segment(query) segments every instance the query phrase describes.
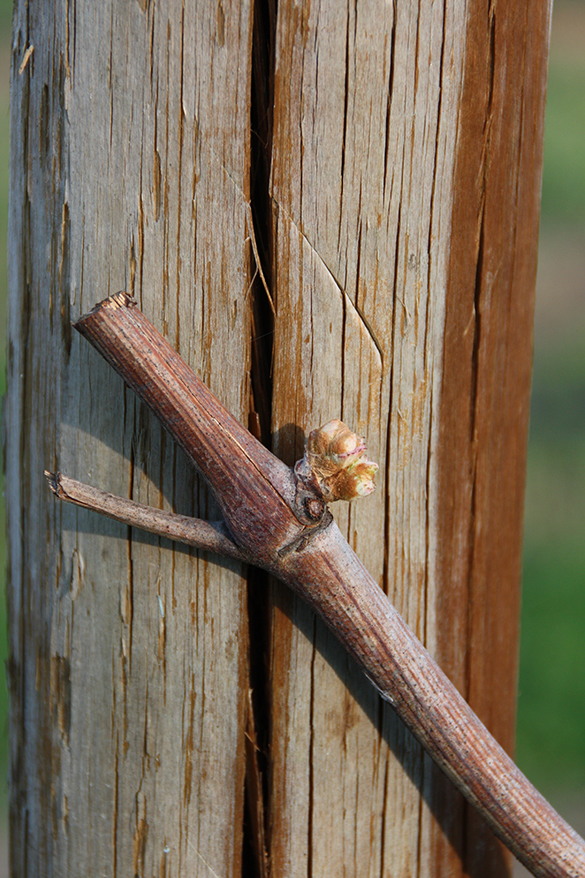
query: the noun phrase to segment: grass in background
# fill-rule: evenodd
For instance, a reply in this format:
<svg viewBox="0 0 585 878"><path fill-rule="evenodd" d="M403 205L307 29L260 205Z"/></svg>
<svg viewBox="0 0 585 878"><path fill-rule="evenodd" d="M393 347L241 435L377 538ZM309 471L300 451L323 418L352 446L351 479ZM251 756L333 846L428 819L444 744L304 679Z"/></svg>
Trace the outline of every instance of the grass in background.
<svg viewBox="0 0 585 878"><path fill-rule="evenodd" d="M546 121L541 233L535 331L535 351L527 486L517 748L518 765L582 834L585 830L585 52L585 3L558 1L554 7Z"/></svg>
<svg viewBox="0 0 585 878"><path fill-rule="evenodd" d="M518 758L522 768L548 796L562 798L585 790L585 639L583 629L585 609L584 569L581 546L566 542L562 545L546 544L527 548L524 561L525 593L523 612L521 680L521 691L518 727Z"/></svg>
<svg viewBox="0 0 585 878"><path fill-rule="evenodd" d="M5 327L7 284L7 250L6 246L8 217L8 168L9 146L9 81L10 29L12 9L12 3L5 0L0 0L0 398L4 397L6 372L5 367ZM0 468L0 726L0 821L4 822L7 807L8 795L6 779L8 744L8 698L4 666L7 656L7 637L5 591L5 575L6 563L4 534L5 530L4 485L3 468ZM5 871L5 857L0 852L0 874ZM4 833L0 832L0 839Z"/></svg>
<svg viewBox="0 0 585 878"><path fill-rule="evenodd" d="M542 194L542 219L545 226L558 221L565 225L572 222L583 224L585 199L585 62L571 54L563 58L560 51L554 51L551 55L548 87L545 142L545 169ZM576 17L583 16L561 2L559 15L572 14ZM585 45L581 43L581 54L585 56ZM555 39L554 29L551 37Z"/></svg>

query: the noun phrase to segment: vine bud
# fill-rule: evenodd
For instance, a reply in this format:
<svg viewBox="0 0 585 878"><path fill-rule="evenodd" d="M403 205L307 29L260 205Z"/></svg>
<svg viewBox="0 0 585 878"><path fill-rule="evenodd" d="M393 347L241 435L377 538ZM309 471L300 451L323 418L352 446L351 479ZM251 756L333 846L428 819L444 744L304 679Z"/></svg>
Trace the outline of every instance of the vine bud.
<svg viewBox="0 0 585 878"><path fill-rule="evenodd" d="M309 434L304 456L318 483L324 498L328 502L341 499L348 500L371 494L375 486L374 479L378 466L365 455L366 448L364 440L352 431L340 420L334 419Z"/></svg>

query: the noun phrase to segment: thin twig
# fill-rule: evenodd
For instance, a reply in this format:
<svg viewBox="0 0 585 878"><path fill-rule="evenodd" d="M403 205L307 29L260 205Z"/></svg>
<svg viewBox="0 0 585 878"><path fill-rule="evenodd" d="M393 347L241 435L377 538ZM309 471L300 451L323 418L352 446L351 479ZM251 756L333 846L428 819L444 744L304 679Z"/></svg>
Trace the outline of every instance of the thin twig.
<svg viewBox="0 0 585 878"><path fill-rule="evenodd" d="M211 522L180 515L141 504L92 487L59 473L44 472L54 494L60 499L81 507L95 511L120 522L194 547L247 562L251 561L249 553L239 548L231 539L224 521Z"/></svg>
<svg viewBox="0 0 585 878"><path fill-rule="evenodd" d="M247 223L250 235L250 239L254 255L257 271L259 273L273 316L276 314L275 308L271 294L264 274L257 246L253 216L251 204L247 203Z"/></svg>
<svg viewBox="0 0 585 878"><path fill-rule="evenodd" d="M245 430L198 379L124 292L104 301L75 325L152 409L178 443L187 451L213 490L233 540L259 566L266 568L296 590L323 619L361 666L368 677L432 757L514 853L537 876L545 878L577 878L585 875L585 843L562 819L528 781L493 738L408 627L345 540L334 522L327 522L317 496L311 497L306 484L300 491L291 471Z"/></svg>

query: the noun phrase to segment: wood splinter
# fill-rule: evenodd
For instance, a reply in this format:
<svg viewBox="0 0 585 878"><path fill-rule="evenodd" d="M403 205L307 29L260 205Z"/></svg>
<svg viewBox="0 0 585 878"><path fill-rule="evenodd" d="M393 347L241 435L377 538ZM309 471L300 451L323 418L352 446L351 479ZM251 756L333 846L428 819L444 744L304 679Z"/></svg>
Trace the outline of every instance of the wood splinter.
<svg viewBox="0 0 585 878"><path fill-rule="evenodd" d="M585 875L585 843L536 790L497 743L409 628L342 536L326 506L329 500L364 495L372 489L376 465L365 458L363 442L337 420L310 435L305 458L292 470L274 456L237 422L142 314L129 294L119 293L96 306L75 325L159 418L169 433L188 454L213 491L225 520L206 522L157 510L92 488L58 473L46 474L55 496L142 529L265 568L295 590L324 620L425 749L469 801L478 809L497 835L533 874L545 878L578 878Z"/></svg>

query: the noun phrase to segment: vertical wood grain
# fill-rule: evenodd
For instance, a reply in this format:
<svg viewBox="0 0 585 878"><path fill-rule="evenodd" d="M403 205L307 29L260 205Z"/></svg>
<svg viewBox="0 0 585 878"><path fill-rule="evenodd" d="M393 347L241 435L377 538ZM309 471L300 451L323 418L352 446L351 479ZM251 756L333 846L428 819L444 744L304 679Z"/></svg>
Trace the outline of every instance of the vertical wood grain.
<svg viewBox="0 0 585 878"><path fill-rule="evenodd" d="M532 355L532 337L550 12L550 4L529 0L520 4L474 3L467 21L465 78L455 169L455 193L448 275L439 437L435 457L438 506L437 578L440 585L438 614L450 623L436 628L436 654L440 663L505 749L514 753L523 509ZM456 814L468 870L479 877L497 874L501 846L489 835L476 815L447 788L437 808ZM436 846L442 847L441 832L436 830Z"/></svg>
<svg viewBox="0 0 585 878"><path fill-rule="evenodd" d="M43 468L59 468L92 483L154 505L213 518L209 496L155 420L84 341L71 335L70 322L108 294L127 287L183 356L238 417L247 418L250 363L248 214L251 5L222 2L206 9L179 3L78 3L16 5L12 91L10 341L7 469L11 551L12 855L14 875L178 875L241 874L247 660L245 586L241 565L207 557L55 504L43 484ZM35 50L23 74L17 72L28 45Z"/></svg>
<svg viewBox="0 0 585 878"><path fill-rule="evenodd" d="M9 346L6 461L10 544L12 853L14 875L357 876L505 876L510 861L312 612L283 587L249 575L252 643L242 566L198 554L54 502L42 480L47 467L150 504L204 517L215 515L208 494L152 416L71 329L69 323L109 293L125 287L185 359L243 424L254 407L265 435L271 415L274 450L290 464L302 455L304 433L336 416L364 435L380 468L377 492L367 500L333 509L343 533L406 620L505 747L513 745L521 522L549 8L549 0L469 0L421 5L410 0L360 2L186 4L151 0L30 4L18 0L15 10L12 69ZM249 201L276 308L274 320L262 292L253 317ZM246 742L250 825L244 814Z"/></svg>
<svg viewBox="0 0 585 878"><path fill-rule="evenodd" d="M424 641L507 748L513 744L523 474L530 368L532 311L545 84L547 3L523 3L512 12L494 4L319 4L280 3L276 28L275 100L271 185L275 247L276 303L273 422L279 452L292 461L299 454L298 437L286 424L308 429L335 416L366 434L369 450L382 464L375 502L334 509L340 526L415 632ZM389 708L377 702L318 621L276 585L273 618L272 856L275 875L508 875L509 857L400 726ZM468 303L465 325L458 323L463 301ZM460 518L453 525L450 506L458 507Z"/></svg>

